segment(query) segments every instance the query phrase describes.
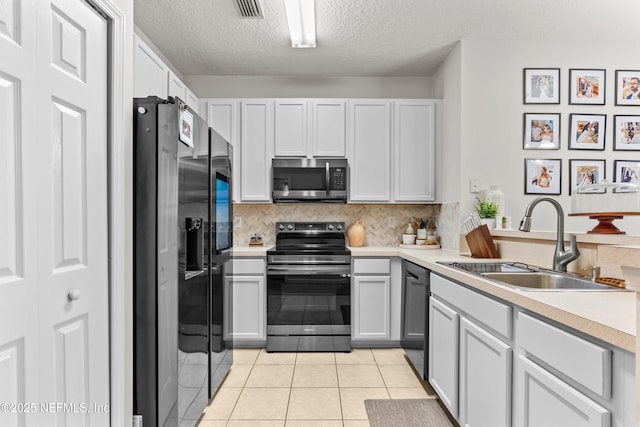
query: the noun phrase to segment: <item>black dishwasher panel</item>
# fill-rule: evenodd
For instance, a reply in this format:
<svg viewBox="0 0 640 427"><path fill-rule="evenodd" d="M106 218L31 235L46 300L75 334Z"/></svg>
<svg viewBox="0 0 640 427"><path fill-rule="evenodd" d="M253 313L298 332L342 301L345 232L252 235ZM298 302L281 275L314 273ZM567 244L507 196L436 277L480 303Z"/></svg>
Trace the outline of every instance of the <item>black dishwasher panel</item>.
<svg viewBox="0 0 640 427"><path fill-rule="evenodd" d="M427 338L428 324L427 305L429 290L429 270L403 259L402 266L403 283L402 288L402 326L401 345L411 362L422 377L426 379Z"/></svg>

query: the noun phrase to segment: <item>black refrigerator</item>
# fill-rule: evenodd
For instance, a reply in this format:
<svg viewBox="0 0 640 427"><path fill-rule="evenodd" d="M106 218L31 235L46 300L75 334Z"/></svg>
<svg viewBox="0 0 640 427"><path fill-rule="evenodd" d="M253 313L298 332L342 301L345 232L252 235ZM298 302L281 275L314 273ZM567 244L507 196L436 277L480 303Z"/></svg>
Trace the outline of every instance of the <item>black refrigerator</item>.
<svg viewBox="0 0 640 427"><path fill-rule="evenodd" d="M232 361L232 351L226 348L223 338L223 279L225 265L231 260L232 234L231 171L232 147L208 126L202 118L178 98L161 99L156 97L134 99L134 415L141 417L144 426L189 427L195 425L203 410L229 371Z"/></svg>

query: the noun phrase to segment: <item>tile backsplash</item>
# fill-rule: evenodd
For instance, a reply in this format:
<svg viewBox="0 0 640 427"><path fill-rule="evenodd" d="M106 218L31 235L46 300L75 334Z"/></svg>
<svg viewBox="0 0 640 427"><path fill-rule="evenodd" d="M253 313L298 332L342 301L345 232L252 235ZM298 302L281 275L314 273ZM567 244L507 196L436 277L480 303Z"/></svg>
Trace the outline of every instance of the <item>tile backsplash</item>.
<svg viewBox="0 0 640 427"><path fill-rule="evenodd" d="M412 217L425 218L437 218L440 214L440 205L390 205L348 204L342 205L322 204L234 204L234 246L248 246L251 237L256 233L261 235L265 245L275 245L275 223L279 221L344 221L348 226L358 220L362 222L365 228L365 239L364 246L395 246L401 243L402 234L408 223ZM241 227L236 223L241 219Z"/></svg>
<svg viewBox="0 0 640 427"><path fill-rule="evenodd" d="M459 250L460 222L461 212L460 210L460 202L449 202L441 205L438 221L438 234L440 238L441 247L444 249L455 250Z"/></svg>

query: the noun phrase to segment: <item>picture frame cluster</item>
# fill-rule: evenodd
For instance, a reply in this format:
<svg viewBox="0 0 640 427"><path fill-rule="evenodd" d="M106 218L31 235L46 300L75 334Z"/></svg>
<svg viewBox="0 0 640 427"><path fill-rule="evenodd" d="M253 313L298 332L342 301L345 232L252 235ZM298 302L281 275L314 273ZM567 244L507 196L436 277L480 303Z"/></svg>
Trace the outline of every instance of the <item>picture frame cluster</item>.
<svg viewBox="0 0 640 427"><path fill-rule="evenodd" d="M567 150L605 151L607 139L607 115L588 111L569 113ZM562 137L561 114L556 112L524 112L523 117L523 150L560 150ZM523 73L523 105L559 105L561 101L561 68L524 68ZM606 69L593 69L573 68L568 71L568 104L579 106L604 106L606 102ZM537 194L560 195L562 191L562 158L545 159L525 158L525 194ZM627 152L640 151L640 111L638 115L624 114L614 114L611 125L613 129L613 151ZM599 183L605 178L606 164L605 159L569 159L569 195L583 185ZM640 70L615 70L615 106L640 106ZM614 160L614 181L640 184L640 160Z"/></svg>

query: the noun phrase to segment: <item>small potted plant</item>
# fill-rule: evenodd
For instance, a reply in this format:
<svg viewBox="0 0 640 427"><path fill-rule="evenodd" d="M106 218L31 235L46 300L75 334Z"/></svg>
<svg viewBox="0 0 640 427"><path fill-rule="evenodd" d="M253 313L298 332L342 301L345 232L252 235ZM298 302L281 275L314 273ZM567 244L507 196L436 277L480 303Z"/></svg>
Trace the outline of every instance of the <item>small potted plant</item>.
<svg viewBox="0 0 640 427"><path fill-rule="evenodd" d="M497 214L498 208L496 204L487 200L483 201L477 198L476 210L482 221L482 223L487 225L491 229L495 228L495 219Z"/></svg>

